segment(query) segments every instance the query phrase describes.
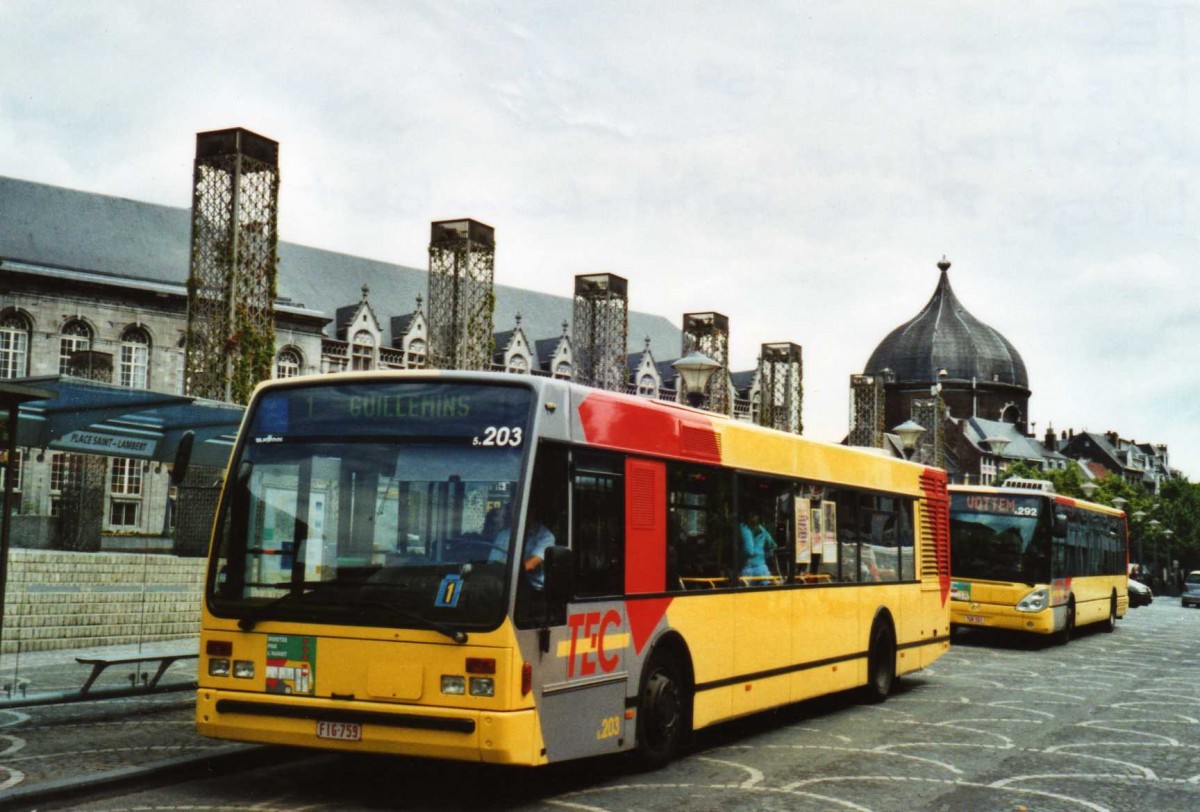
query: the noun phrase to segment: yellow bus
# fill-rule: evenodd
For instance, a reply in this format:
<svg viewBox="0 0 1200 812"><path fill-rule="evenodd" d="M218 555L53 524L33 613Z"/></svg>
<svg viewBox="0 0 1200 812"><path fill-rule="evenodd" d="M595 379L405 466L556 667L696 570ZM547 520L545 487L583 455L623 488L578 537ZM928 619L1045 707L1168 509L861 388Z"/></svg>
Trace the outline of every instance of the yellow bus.
<svg viewBox="0 0 1200 812"><path fill-rule="evenodd" d="M1110 633L1128 609L1127 577L1128 541L1124 512L1114 508L1056 494L1050 482L1013 478L998 487L950 486L952 569L951 607L953 627L986 627L1056 636L1059 642L1068 642L1077 626L1099 623Z"/></svg>
<svg viewBox="0 0 1200 812"><path fill-rule="evenodd" d="M859 688L871 699L884 700L897 677L928 665L949 648L949 524L945 472L847 447L823 444L685 407L533 376L424 371L339 374L266 383L252 397L230 464L216 517L203 609L197 719L200 734L220 739L524 765L634 750L651 766L671 760L697 728L832 692Z"/></svg>

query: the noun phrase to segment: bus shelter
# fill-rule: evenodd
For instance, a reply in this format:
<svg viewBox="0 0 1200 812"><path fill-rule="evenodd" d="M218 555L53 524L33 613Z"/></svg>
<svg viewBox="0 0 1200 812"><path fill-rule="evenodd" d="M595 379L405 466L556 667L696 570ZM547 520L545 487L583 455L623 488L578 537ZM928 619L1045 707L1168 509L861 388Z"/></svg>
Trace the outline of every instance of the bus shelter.
<svg viewBox="0 0 1200 812"><path fill-rule="evenodd" d="M21 674L21 655L26 655L26 666L48 646L66 649L77 635L79 646L136 646L137 655L144 656L143 645L194 635L193 602L204 560L170 555L94 555L39 549L11 549L13 476L8 476L12 453L19 448L27 453L51 451L107 457L122 457L151 463L175 464L180 447L190 448L189 463L193 470L225 469L244 410L242 406L181 395L133 389L73 376L42 376L0 382L0 427L0 468L3 472L6 495L0 536L0 685L12 697L16 686L59 688L54 678L74 679L71 661L45 663L43 675L33 679ZM36 614L55 611L70 617L99 617L93 628L59 630L62 640L46 641L37 629L59 622ZM43 582L28 574L15 584L8 584L10 574L37 557L37 573L53 568L57 574ZM10 605L6 624L5 599Z"/></svg>
<svg viewBox="0 0 1200 812"><path fill-rule="evenodd" d="M183 435L191 431L194 438L191 459L193 464L221 468L225 466L244 410L242 406L192 397L122 387L111 384L66 376L48 376L21 379L13 385L42 395L21 401L13 446L59 451L127 457L160 462L173 462Z"/></svg>

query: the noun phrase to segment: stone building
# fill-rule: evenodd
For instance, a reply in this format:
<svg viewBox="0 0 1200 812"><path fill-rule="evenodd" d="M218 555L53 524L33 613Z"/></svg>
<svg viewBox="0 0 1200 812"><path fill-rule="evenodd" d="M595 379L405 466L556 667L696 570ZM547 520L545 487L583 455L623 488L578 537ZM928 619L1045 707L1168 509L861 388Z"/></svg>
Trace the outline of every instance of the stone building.
<svg viewBox="0 0 1200 812"><path fill-rule="evenodd" d="M191 219L188 210L0 177L0 379L68 374L80 350L90 351L105 379L120 386L182 394ZM428 287L428 271L280 241L277 298L275 305L275 377L359 369L411 368L425 365L429 325L422 301ZM562 296L496 285L494 324L504 326L497 336L496 368L571 376L573 359L567 320L572 315L571 275L564 270ZM103 529L109 533L161 535L170 523L168 476L157 464L114 457L106 463ZM13 454L20 513L52 514L68 471L79 462L73 454L21 448ZM630 311L629 332L668 352L680 345L680 329L664 317Z"/></svg>

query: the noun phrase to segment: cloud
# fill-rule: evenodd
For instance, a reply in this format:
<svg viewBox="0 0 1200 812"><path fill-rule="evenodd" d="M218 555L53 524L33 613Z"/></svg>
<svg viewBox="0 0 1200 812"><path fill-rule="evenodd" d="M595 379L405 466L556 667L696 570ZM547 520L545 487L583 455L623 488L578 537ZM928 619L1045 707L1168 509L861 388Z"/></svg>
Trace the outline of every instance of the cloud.
<svg viewBox="0 0 1200 812"><path fill-rule="evenodd" d="M683 312L717 310L731 317L733 365L750 367L763 341L794 341L805 346L805 423L812 435L836 440L845 434L848 380L887 332L919 311L935 288L937 258L950 255L954 288L969 310L1013 340L1029 364L1038 424L1107 426L1138 439L1172 444L1177 464L1200 472L1200 447L1192 406L1200 392L1188 351L1200 344L1195 171L1199 15L1195 9L1099 2L1069 7L985 3L913 16L910 8L881 3L621 6L552 4L262 2L227 6L146 1L100 6L5 3L7 45L0 53L0 173L173 205L188 206L195 131L242 125L281 142L281 232L286 239L422 267L430 220L471 215L497 227L497 281L569 295L573 274L606 269L629 277L632 306L678 320Z"/></svg>

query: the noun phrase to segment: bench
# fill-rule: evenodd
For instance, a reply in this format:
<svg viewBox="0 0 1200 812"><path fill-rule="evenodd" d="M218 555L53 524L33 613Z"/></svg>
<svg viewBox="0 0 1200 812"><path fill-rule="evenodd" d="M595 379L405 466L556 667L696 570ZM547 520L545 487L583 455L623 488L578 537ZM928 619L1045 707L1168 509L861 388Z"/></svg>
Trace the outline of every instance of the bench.
<svg viewBox="0 0 1200 812"><path fill-rule="evenodd" d="M2 688L8 697L12 698L14 693L18 691L23 697L27 695L27 691L30 681L28 678L18 677L11 681L3 683Z"/></svg>
<svg viewBox="0 0 1200 812"><path fill-rule="evenodd" d="M80 695L85 695L103 672L111 666L141 663L158 663L157 669L152 678L148 676L148 672L142 674L142 684L147 690L155 688L159 680L171 665L181 660L198 659L198 653L174 653L158 655L140 655L129 657L75 657L77 663L92 666L92 670L80 691ZM132 687L136 688L137 672L127 675Z"/></svg>

